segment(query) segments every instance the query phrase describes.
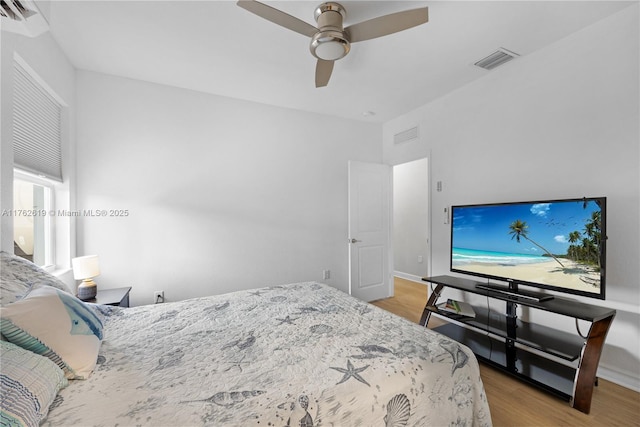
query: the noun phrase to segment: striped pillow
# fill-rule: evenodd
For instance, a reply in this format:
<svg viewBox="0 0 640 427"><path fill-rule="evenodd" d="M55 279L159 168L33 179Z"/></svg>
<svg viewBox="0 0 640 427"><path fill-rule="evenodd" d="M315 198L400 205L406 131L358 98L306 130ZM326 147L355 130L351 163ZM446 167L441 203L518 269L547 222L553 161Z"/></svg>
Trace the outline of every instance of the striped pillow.
<svg viewBox="0 0 640 427"><path fill-rule="evenodd" d="M59 390L67 386L68 382L64 375L63 371L47 358L23 349L6 341L0 341L0 426L21 426L36 427L46 416Z"/></svg>
<svg viewBox="0 0 640 427"><path fill-rule="evenodd" d="M0 331L7 340L25 349L47 357L57 364L64 372L68 379L87 379L95 367L102 338L102 323L96 314L84 303L66 292L47 286L41 286L32 290L21 300L0 308Z"/></svg>

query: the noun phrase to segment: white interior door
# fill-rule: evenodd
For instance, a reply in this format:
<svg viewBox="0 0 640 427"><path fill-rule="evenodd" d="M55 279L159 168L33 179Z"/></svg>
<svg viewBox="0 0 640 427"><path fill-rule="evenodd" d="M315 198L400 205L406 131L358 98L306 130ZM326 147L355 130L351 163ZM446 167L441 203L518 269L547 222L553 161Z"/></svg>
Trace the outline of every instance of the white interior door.
<svg viewBox="0 0 640 427"><path fill-rule="evenodd" d="M349 165L349 240L350 273L349 284L351 295L366 301L370 301L388 297L393 294L393 281L390 273L391 257L390 246L391 226L391 168L387 165L351 161Z"/></svg>

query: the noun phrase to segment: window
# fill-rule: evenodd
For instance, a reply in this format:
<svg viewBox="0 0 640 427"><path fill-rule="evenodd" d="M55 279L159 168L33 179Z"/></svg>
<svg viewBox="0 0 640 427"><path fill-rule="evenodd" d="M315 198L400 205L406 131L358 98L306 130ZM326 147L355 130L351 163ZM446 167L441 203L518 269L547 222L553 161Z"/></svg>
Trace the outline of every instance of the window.
<svg viewBox="0 0 640 427"><path fill-rule="evenodd" d="M16 171L14 177L13 211L14 223L14 253L33 262L37 265L43 267L53 266L53 234L52 219L55 214L53 200L53 185L45 180L38 180Z"/></svg>
<svg viewBox="0 0 640 427"><path fill-rule="evenodd" d="M53 225L55 221L54 198L55 182L63 182L61 144L62 136L62 103L45 82L23 59L15 55L13 72L13 107L14 193L12 217L14 221L14 253L43 267L52 268L56 260L54 254L55 247Z"/></svg>

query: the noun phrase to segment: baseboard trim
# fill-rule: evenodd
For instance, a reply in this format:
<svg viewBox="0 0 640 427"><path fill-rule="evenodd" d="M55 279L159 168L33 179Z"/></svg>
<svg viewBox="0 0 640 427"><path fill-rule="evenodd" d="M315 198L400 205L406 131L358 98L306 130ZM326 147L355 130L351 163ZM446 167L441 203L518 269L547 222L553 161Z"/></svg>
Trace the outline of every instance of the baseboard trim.
<svg viewBox="0 0 640 427"><path fill-rule="evenodd" d="M396 271L392 274L396 277L412 281L426 285L426 282L422 281L422 277L402 272Z"/></svg>
<svg viewBox="0 0 640 427"><path fill-rule="evenodd" d="M640 393L640 379L635 376L631 373L626 373L619 370L604 366L601 363L598 369L597 376L601 378L621 386Z"/></svg>

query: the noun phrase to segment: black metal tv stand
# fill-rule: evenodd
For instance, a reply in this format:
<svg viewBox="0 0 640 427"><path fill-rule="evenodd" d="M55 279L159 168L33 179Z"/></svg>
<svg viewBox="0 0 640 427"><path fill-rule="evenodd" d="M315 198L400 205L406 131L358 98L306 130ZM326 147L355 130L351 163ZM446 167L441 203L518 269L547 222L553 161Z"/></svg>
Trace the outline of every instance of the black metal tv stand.
<svg viewBox="0 0 640 427"><path fill-rule="evenodd" d="M426 327L433 312L456 321L434 328L439 332L467 345L476 355L479 360L549 392L570 402L571 406L585 413L589 413L599 360L610 325L616 314L614 310L559 297L542 301L525 298L519 293L515 295L485 288L484 284L475 281L457 277L443 275L421 279L436 285L427 302L420 321ZM481 306L474 306L475 318L464 318L438 309L436 303L445 287L453 288L461 291L484 296L506 302L506 314L497 317L495 312ZM517 304L528 307L591 322L589 331L586 337L518 319L516 309Z"/></svg>

